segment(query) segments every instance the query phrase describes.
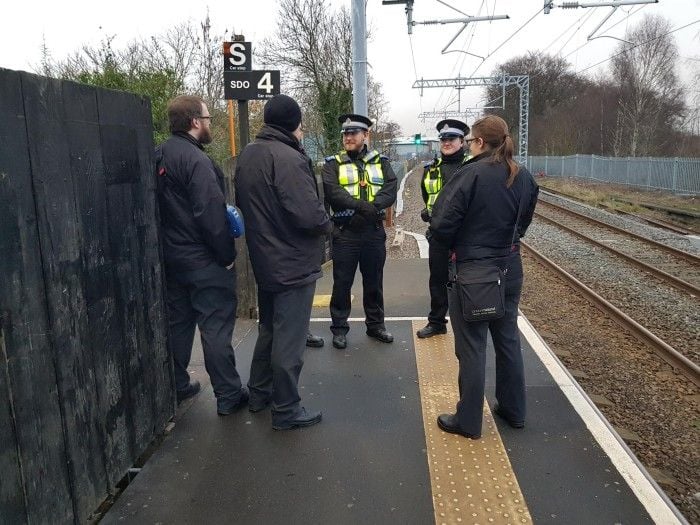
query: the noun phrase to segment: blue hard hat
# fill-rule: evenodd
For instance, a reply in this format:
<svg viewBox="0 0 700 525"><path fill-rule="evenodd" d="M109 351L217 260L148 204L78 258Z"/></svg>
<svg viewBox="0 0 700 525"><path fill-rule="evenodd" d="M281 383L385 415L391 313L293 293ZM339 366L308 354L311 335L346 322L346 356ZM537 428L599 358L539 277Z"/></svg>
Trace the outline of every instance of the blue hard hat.
<svg viewBox="0 0 700 525"><path fill-rule="evenodd" d="M227 205L227 216L229 227L229 232L232 237L237 238L244 234L245 230L243 218L240 212L236 207L231 205Z"/></svg>

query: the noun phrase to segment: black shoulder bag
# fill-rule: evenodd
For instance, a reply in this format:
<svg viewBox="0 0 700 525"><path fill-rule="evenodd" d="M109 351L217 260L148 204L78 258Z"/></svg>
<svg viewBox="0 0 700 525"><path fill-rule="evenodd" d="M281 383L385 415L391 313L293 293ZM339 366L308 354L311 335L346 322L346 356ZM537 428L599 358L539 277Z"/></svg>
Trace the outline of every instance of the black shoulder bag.
<svg viewBox="0 0 700 525"><path fill-rule="evenodd" d="M469 322L488 321L502 318L505 314L505 273L498 265L477 265L467 264L461 266L456 277L456 285L464 319ZM514 242L525 196L521 194L518 210L511 242L507 249L510 251Z"/></svg>

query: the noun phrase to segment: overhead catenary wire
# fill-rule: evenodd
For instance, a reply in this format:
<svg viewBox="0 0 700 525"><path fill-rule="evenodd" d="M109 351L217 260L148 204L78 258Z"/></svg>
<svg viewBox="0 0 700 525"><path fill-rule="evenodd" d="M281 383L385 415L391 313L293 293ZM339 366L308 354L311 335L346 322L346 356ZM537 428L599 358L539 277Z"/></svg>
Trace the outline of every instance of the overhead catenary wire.
<svg viewBox="0 0 700 525"><path fill-rule="evenodd" d="M463 54L461 57L457 57L451 72L449 76L454 76L456 71L461 71L462 68L467 55ZM466 46L460 51L468 52L476 32L476 27L473 23L469 29L472 34L465 39ZM443 88L439 93L436 101L434 107L439 106L443 98L450 88ZM480 16L486 0L483 0L477 12L476 16ZM443 109L446 109L453 101L447 104Z"/></svg>
<svg viewBox="0 0 700 525"><path fill-rule="evenodd" d="M543 12L543 7L538 7L537 11L523 24L517 29L508 37L492 51L487 55L471 74L470 77L473 77L474 75L487 59L489 58L508 42L525 27L540 14Z"/></svg>
<svg viewBox="0 0 700 525"><path fill-rule="evenodd" d="M574 72L574 74L578 74L598 66L613 59L614 58L627 52L633 49L655 41L666 36L694 25L700 23L700 18L694 21L682 26L673 29L663 34L645 41L630 45L623 50L603 60ZM506 95L510 94L514 88L512 87L507 89ZM539 76L536 74L530 76L530 80ZM622 20L618 22L618 24L622 22ZM585 45L590 42L586 42Z"/></svg>
<svg viewBox="0 0 700 525"><path fill-rule="evenodd" d="M659 39L681 30L696 24L700 22L700 18L683 26L678 27L658 36L639 43L634 44L611 56L605 59L577 71L574 73L578 74L598 66L632 50L643 45L653 42Z"/></svg>

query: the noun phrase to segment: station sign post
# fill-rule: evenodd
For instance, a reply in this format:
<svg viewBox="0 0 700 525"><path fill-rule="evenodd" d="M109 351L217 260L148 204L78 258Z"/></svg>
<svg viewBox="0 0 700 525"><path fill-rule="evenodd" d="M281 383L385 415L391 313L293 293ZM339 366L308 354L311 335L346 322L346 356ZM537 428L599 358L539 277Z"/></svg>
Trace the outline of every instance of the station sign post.
<svg viewBox="0 0 700 525"><path fill-rule="evenodd" d="M233 42L224 42L223 46L224 70L224 98L229 101L229 118L231 123L232 149L232 155L235 156L235 148L232 101L236 100L238 105L240 146L244 147L249 141L248 100L267 100L280 93L280 70L252 70L252 43L244 41L244 36L237 35Z"/></svg>

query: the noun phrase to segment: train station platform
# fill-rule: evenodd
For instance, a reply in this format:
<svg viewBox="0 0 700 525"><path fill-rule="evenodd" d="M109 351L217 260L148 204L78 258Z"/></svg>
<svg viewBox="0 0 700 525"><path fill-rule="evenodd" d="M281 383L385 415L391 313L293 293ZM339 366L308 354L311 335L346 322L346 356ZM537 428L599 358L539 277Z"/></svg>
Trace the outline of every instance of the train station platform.
<svg viewBox="0 0 700 525"><path fill-rule="evenodd" d="M434 421L439 413L453 411L457 398L457 366L451 333L423 341L415 338L415 331L424 325L428 307L427 261L418 259L388 260L385 269L385 302L388 329L395 335L394 344L386 345L365 336L359 273L356 281L347 350L336 350L330 343L327 297L331 290L330 268L318 285L310 330L326 339L325 348L307 349L300 385L304 406L323 411L323 422L312 427L281 432L272 430L269 411L253 414L245 410L227 417L218 416L198 343L193 354L192 372L202 382L203 392L179 407L176 425L104 517L102 523L320 524L537 523L684 523L681 516L524 318L520 320L527 383L528 415L525 429L516 430L491 415L494 398L494 362L492 348L488 357L484 434L479 441L441 432ZM257 331L254 321L238 320L234 336L239 371L246 382Z"/></svg>

